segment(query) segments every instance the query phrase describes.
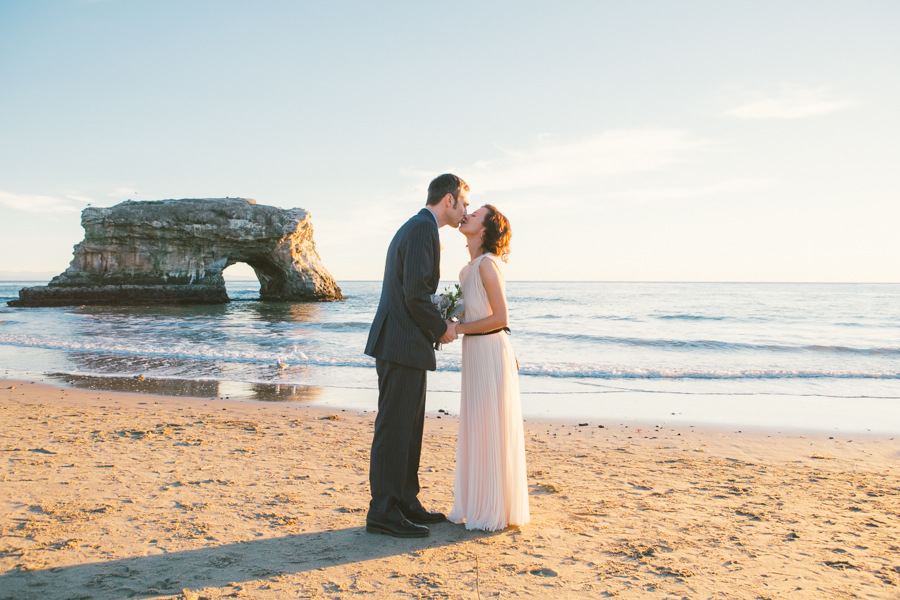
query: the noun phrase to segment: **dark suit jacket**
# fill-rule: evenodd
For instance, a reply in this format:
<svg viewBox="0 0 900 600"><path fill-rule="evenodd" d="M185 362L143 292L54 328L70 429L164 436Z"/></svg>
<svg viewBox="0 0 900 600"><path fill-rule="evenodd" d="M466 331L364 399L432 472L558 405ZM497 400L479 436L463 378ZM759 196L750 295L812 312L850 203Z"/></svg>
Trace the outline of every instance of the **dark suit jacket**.
<svg viewBox="0 0 900 600"><path fill-rule="evenodd" d="M443 336L448 327L430 300L430 296L435 293L439 282L440 244L437 223L428 208L423 208L418 214L410 219L397 231L388 249L381 298L369 335L365 351L367 355L419 369L435 370L436 365L433 345Z"/></svg>

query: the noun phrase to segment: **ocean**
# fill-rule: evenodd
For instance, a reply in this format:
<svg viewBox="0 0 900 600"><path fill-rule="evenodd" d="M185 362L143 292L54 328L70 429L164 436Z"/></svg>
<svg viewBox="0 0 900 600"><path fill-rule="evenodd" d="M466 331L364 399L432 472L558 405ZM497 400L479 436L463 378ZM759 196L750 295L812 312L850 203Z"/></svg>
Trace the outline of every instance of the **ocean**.
<svg viewBox="0 0 900 600"><path fill-rule="evenodd" d="M507 284L513 345L519 361L523 408L526 418L578 420L594 425L629 421L798 430L805 429L900 433L900 284L511 282ZM0 375L12 378L38 378L66 385L249 400L296 401L360 410L374 410L378 404L374 361L362 353L380 294L380 281L339 281L347 301L334 303L275 303L258 301L257 281L229 281L230 304L210 306L11 308L4 304L22 287L46 282L0 282ZM437 355L438 371L429 375L429 410L459 410L460 343L446 345Z"/></svg>

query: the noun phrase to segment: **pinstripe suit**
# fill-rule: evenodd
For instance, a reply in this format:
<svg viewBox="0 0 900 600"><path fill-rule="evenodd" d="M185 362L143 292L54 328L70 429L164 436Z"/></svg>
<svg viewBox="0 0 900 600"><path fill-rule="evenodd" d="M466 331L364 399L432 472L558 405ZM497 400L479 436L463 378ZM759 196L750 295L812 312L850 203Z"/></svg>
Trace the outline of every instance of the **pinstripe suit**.
<svg viewBox="0 0 900 600"><path fill-rule="evenodd" d="M440 245L436 218L426 207L397 230L388 250L381 298L368 338L365 353L375 358L379 382L379 399L370 458L370 485L372 496L368 517L378 520L393 520L396 515L395 506L418 507L418 471L424 422L426 371L436 369L433 344L443 336L447 326L431 302L430 296L435 293L439 282Z"/></svg>

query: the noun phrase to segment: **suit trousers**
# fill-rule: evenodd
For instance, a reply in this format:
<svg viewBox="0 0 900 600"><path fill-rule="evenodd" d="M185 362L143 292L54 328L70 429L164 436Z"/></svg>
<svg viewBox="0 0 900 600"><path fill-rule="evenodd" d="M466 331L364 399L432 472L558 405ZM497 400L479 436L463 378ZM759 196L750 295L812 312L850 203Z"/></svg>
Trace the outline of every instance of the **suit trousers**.
<svg viewBox="0 0 900 600"><path fill-rule="evenodd" d="M426 386L426 370L415 368L381 359L375 359L379 385L378 413L376 417L370 459L370 488L372 497L369 509L369 518L382 521L395 519L398 512L393 510L396 506L409 507L420 507L417 496L420 491L418 473L422 444L425 408Z"/></svg>

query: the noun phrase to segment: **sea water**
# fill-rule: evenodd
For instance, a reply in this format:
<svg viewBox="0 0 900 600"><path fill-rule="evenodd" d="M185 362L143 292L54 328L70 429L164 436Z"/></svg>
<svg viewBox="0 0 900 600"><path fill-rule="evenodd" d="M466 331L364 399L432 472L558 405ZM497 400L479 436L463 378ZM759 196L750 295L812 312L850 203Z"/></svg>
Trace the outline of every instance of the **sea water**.
<svg viewBox="0 0 900 600"><path fill-rule="evenodd" d="M633 420L780 428L900 432L900 284L622 283L596 282L509 282L507 286L513 346L519 361L523 408L526 416L590 421L592 425ZM373 360L362 353L380 294L380 281L340 281L346 301L330 303L261 302L256 281L228 282L230 304L207 306L176 306L13 308L5 305L22 287L46 282L0 282L0 375L11 377L52 376L56 381L111 388L142 376L160 392L192 385L192 396L294 400L365 410L377 408L377 382ZM461 344L447 344L437 354L438 371L429 375L429 410L458 410Z"/></svg>

